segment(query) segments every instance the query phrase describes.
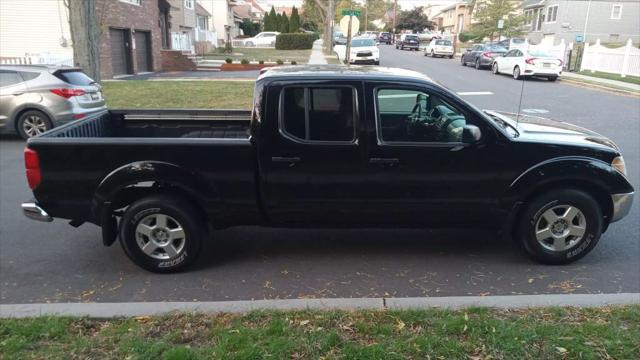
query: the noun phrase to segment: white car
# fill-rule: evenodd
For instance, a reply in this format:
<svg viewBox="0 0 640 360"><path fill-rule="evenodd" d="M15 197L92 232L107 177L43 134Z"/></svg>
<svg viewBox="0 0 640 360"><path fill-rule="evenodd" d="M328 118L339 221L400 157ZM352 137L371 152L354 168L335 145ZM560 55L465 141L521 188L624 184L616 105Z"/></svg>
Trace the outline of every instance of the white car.
<svg viewBox="0 0 640 360"><path fill-rule="evenodd" d="M539 50L512 49L503 55L494 59L492 66L492 70L494 74L498 74L503 73L510 74L517 80L527 76L533 76L546 77L549 81L554 81L561 76L563 61L546 53L546 52Z"/></svg>
<svg viewBox="0 0 640 360"><path fill-rule="evenodd" d="M434 37L431 41L427 47L426 47L424 55L427 56L429 55L433 57L439 56L453 58L454 52L453 44L450 40L442 39L435 39Z"/></svg>
<svg viewBox="0 0 640 360"><path fill-rule="evenodd" d="M417 34L420 40L420 41L425 42L440 38L440 34L436 32L431 30L426 29L422 32Z"/></svg>
<svg viewBox="0 0 640 360"><path fill-rule="evenodd" d="M248 47L263 46L275 46L276 36L280 34L279 32L262 32L251 38L245 39L243 42L244 46Z"/></svg>
<svg viewBox="0 0 640 360"><path fill-rule="evenodd" d="M379 32L375 31L366 31L360 36L362 37L374 39L377 39Z"/></svg>
<svg viewBox="0 0 640 360"><path fill-rule="evenodd" d="M380 57L379 50L374 39L368 38L354 38L351 43L349 62L351 64L365 63L370 64L379 65L380 61Z"/></svg>

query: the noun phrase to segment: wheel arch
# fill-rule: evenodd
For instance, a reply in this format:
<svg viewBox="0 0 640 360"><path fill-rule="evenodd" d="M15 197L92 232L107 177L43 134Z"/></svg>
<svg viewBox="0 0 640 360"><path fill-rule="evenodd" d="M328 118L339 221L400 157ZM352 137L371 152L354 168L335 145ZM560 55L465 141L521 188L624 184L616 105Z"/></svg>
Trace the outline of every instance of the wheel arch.
<svg viewBox="0 0 640 360"><path fill-rule="evenodd" d="M18 120L22 114L28 111L33 111L31 110L39 111L45 114L49 119L52 128L55 127L54 117L46 108L42 106L37 104L33 104L29 103L30 104L24 104L16 108L13 112L9 118L8 123L8 127L12 129L18 133Z"/></svg>

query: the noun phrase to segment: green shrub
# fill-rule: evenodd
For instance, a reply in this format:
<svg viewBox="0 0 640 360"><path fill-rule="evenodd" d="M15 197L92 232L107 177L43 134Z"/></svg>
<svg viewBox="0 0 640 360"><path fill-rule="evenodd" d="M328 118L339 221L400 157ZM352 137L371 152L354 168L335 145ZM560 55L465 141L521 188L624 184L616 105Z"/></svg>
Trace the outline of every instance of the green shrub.
<svg viewBox="0 0 640 360"><path fill-rule="evenodd" d="M279 65L283 65L284 63L284 61L280 59L279 59L275 62Z"/></svg>
<svg viewBox="0 0 640 360"><path fill-rule="evenodd" d="M259 60L259 62L258 63L262 65L263 63L264 65L264 60Z"/></svg>
<svg viewBox="0 0 640 360"><path fill-rule="evenodd" d="M295 61L291 61L291 65L297 65L297 62Z"/></svg>
<svg viewBox="0 0 640 360"><path fill-rule="evenodd" d="M231 64L233 61L233 59L231 58L226 58L225 61L227 64Z"/></svg>
<svg viewBox="0 0 640 360"><path fill-rule="evenodd" d="M464 31L460 33L459 32L458 37L459 41L464 43L469 41L475 38L476 36L475 34L469 31Z"/></svg>
<svg viewBox="0 0 640 360"><path fill-rule="evenodd" d="M277 34L275 46L277 50L290 50L311 49L315 40L314 34L300 33L287 33L278 35Z"/></svg>
<svg viewBox="0 0 640 360"><path fill-rule="evenodd" d="M242 59L241 62L241 64L246 65L250 63L248 59Z"/></svg>

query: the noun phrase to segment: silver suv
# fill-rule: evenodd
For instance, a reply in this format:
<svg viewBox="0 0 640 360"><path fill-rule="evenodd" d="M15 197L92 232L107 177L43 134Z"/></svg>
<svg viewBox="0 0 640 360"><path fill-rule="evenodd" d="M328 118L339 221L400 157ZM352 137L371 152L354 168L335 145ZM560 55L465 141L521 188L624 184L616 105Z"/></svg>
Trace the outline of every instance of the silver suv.
<svg viewBox="0 0 640 360"><path fill-rule="evenodd" d="M106 109L105 102L100 85L85 74L79 68L42 65L0 65L0 132L16 132L25 139L39 135L52 128L74 120L81 119L95 112Z"/></svg>

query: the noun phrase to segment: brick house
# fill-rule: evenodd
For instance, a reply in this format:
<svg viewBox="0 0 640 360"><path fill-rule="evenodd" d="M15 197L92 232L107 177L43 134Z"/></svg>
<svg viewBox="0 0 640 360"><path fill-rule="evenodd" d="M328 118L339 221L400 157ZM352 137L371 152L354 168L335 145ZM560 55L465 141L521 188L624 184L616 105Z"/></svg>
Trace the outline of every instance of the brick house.
<svg viewBox="0 0 640 360"><path fill-rule="evenodd" d="M102 78L112 78L119 75L134 74L161 70L162 65L161 58L162 36L159 21L159 0L98 0L96 7L96 12L102 31L100 38L100 72Z"/></svg>

